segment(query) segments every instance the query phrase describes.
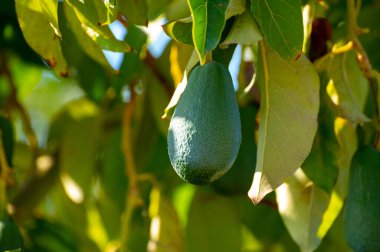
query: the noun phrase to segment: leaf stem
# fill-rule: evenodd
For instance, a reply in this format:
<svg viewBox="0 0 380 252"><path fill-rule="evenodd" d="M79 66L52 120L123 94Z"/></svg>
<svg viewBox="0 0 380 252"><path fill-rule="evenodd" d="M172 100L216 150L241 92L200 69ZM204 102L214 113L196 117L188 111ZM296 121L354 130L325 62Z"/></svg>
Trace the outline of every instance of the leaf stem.
<svg viewBox="0 0 380 252"><path fill-rule="evenodd" d="M357 35L362 33L364 29L359 29L357 23L357 19L361 6L361 0L347 0L347 9L348 33L349 39L353 44L353 48L355 49L358 63L361 70L365 76L368 80L370 85L371 92L373 96L375 104L376 118L376 124L380 123L380 114L379 109L380 105L377 93L379 92L379 84L377 76L378 76L378 72L373 69L372 65L368 56ZM377 134L374 145L376 148L380 150L380 130L377 130ZM377 82L378 86L375 86L375 81Z"/></svg>

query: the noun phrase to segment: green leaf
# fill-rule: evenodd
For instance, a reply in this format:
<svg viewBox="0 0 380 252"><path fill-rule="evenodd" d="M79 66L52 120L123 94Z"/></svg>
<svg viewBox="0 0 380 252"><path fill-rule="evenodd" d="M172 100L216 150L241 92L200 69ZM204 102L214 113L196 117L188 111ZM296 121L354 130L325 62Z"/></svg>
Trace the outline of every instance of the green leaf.
<svg viewBox="0 0 380 252"><path fill-rule="evenodd" d="M112 22L116 20L118 12L119 4L120 2L124 2L125 1L109 0L103 0L99 1L93 1L93 3L97 12L99 21L98 22L100 26L111 24Z"/></svg>
<svg viewBox="0 0 380 252"><path fill-rule="evenodd" d="M338 174L338 157L339 147L334 130L334 125L335 115L333 105L330 99L327 95L325 88L321 88L320 92L321 94L321 104L318 119L318 129L316 134L311 152L303 164L302 169L313 182L315 184L323 189L327 192L331 192L335 185Z"/></svg>
<svg viewBox="0 0 380 252"><path fill-rule="evenodd" d="M259 41L263 38L260 30L256 22L248 11L238 16L233 25L228 35L224 41L219 46L227 46L231 44L251 45Z"/></svg>
<svg viewBox="0 0 380 252"><path fill-rule="evenodd" d="M335 55L328 69L328 73L332 81L337 93L337 101L335 101L341 110L342 116L354 123L361 123L370 121L368 118L363 112L368 92L369 83L362 73L356 60L355 53L352 51L346 53Z"/></svg>
<svg viewBox="0 0 380 252"><path fill-rule="evenodd" d="M96 128L96 123L97 107L88 100L82 99L74 101L67 105L64 111L53 124L51 130L51 139L58 142L60 177L63 187L69 199L75 203L79 204L87 200L90 194L91 186L91 182L93 177L95 165L95 152L96 148L95 144Z"/></svg>
<svg viewBox="0 0 380 252"><path fill-rule="evenodd" d="M133 0L125 0L121 1L118 1L119 8L119 12L124 15L131 24L142 25L147 25L147 12L148 8L146 0L141 0L137 1Z"/></svg>
<svg viewBox="0 0 380 252"><path fill-rule="evenodd" d="M93 59L102 65L108 67L110 66L101 49L97 43L89 37L83 29L80 22L77 17L73 8L69 6L65 1L64 4L64 11L67 22L70 24L70 27L83 51Z"/></svg>
<svg viewBox="0 0 380 252"><path fill-rule="evenodd" d="M20 248L23 248L23 241L18 227L13 221L9 220L3 220L5 221L0 221L0 251L9 251L16 250Z"/></svg>
<svg viewBox="0 0 380 252"><path fill-rule="evenodd" d="M276 189L277 200L279 212L286 226L292 237L299 246L302 252L309 252L313 251L317 248L328 229L322 234L319 231L322 221L330 200L329 194L312 183L306 176L300 168L293 176L287 179L285 183Z"/></svg>
<svg viewBox="0 0 380 252"><path fill-rule="evenodd" d="M283 183L285 179L293 174L301 165L311 150L313 139L317 129L317 118L319 106L319 78L313 66L303 54L298 60L285 61L269 47L261 46L261 55L259 64L258 77L261 95L260 120L258 146L256 169L251 189L250 188L249 195L253 202L256 204L268 193L272 191Z"/></svg>
<svg viewBox="0 0 380 252"><path fill-rule="evenodd" d="M190 17L182 19L176 21L170 22L164 25L163 28L166 34L175 40L179 42L184 44L193 45L192 30L192 19L193 18Z"/></svg>
<svg viewBox="0 0 380 252"><path fill-rule="evenodd" d="M31 48L39 54L55 71L59 76L67 76L67 64L62 52L60 41L59 37L56 34L53 26L47 25L50 21L48 17L45 15L41 6L41 0L16 0L16 8L18 20L25 39Z"/></svg>
<svg viewBox="0 0 380 252"><path fill-rule="evenodd" d="M348 187L349 171L351 165L351 161L358 147L357 124L350 123L348 120L338 117L335 120L335 132L339 144L338 161L339 173L337 182L335 188L335 190L341 199L345 199L347 195L348 191Z"/></svg>
<svg viewBox="0 0 380 252"><path fill-rule="evenodd" d="M59 30L58 19L57 11L58 7L58 0L40 0L41 7L44 14L48 17L49 20L49 24L53 27L54 31L55 34L59 37L61 37L61 34Z"/></svg>
<svg viewBox="0 0 380 252"><path fill-rule="evenodd" d="M187 4L187 0L172 0L168 5L166 11L166 18L169 20L176 20L187 17L191 15L189 8L189 7Z"/></svg>
<svg viewBox="0 0 380 252"><path fill-rule="evenodd" d="M150 239L148 245L148 251L151 252L166 252L164 251L183 252L183 230L180 224L178 216L172 204L157 188L153 188L150 195L149 215L151 219L150 232Z"/></svg>
<svg viewBox="0 0 380 252"><path fill-rule="evenodd" d="M226 11L230 0L187 0L192 14L193 22L192 33L193 37L193 41L199 57L202 62L203 62L205 55L213 50L218 44L221 37L222 32L225 25Z"/></svg>
<svg viewBox="0 0 380 252"><path fill-rule="evenodd" d="M226 19L228 19L233 16L242 14L245 10L246 4L246 0L230 0L226 13Z"/></svg>
<svg viewBox="0 0 380 252"><path fill-rule="evenodd" d="M89 37L95 42L103 49L116 52L126 52L131 51L130 46L126 42L117 40L113 34L108 26L98 26L102 24L101 23L97 12L95 7L91 1L86 1L84 4L79 1L73 0L68 0L64 2L73 8L77 17L80 22L82 28Z"/></svg>
<svg viewBox="0 0 380 252"><path fill-rule="evenodd" d="M283 1L269 0L251 0L251 10L255 18L259 24L263 33L265 41L270 46L284 59L293 59L302 52L303 40L303 25L301 8L298 0Z"/></svg>
<svg viewBox="0 0 380 252"><path fill-rule="evenodd" d="M241 251L241 240L240 225L238 217L234 208L233 201L199 189L194 198L190 209L188 223L186 230L186 249L184 250L189 252L196 251L200 252L219 251Z"/></svg>
<svg viewBox="0 0 380 252"><path fill-rule="evenodd" d="M125 163L124 156L122 152L121 145L122 133L120 129L111 132L105 136L104 143L104 153L103 164L101 174L101 178L103 187L108 200L112 201L118 208L121 214L124 208L125 204L125 196L127 189L127 178L125 174Z"/></svg>

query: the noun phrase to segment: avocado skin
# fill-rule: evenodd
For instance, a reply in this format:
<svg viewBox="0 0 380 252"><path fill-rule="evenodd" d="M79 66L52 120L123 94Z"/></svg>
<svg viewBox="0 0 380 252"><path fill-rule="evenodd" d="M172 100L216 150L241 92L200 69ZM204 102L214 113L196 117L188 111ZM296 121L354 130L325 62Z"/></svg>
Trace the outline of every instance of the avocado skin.
<svg viewBox="0 0 380 252"><path fill-rule="evenodd" d="M168 148L169 156L172 165L177 174L184 180L192 184L199 185L203 185L211 183L227 172L233 164L237 156L241 142L241 127L239 111L234 91L231 77L225 66L220 63L215 62L211 62L201 66L195 67L191 73L185 90L182 95L178 103L170 122L168 136Z"/></svg>
<svg viewBox="0 0 380 252"><path fill-rule="evenodd" d="M354 156L351 165L349 185L349 191L344 211L344 228L346 240L352 249L356 252L371 252L380 251L380 152L379 152L371 147L362 147Z"/></svg>
<svg viewBox="0 0 380 252"><path fill-rule="evenodd" d="M236 160L230 170L221 178L213 183L212 186L218 192L225 195L246 195L251 185L253 176L255 171L256 157L256 153L257 149L255 141L256 117L258 109L254 104L249 104L239 109L241 118L242 134L242 142Z"/></svg>

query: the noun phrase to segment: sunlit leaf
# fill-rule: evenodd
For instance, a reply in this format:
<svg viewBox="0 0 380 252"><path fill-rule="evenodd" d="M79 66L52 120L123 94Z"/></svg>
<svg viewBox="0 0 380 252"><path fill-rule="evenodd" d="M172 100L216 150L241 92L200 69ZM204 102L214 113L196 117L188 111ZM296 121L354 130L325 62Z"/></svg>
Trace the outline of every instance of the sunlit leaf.
<svg viewBox="0 0 380 252"><path fill-rule="evenodd" d="M167 35L179 42L184 44L193 45L192 30L192 19L193 18L190 17L186 18L175 21L170 22L164 25L163 28Z"/></svg>
<svg viewBox="0 0 380 252"><path fill-rule="evenodd" d="M284 1L262 0L251 0L251 10L255 18L259 24L264 36L265 42L273 48L282 58L287 59L294 58L301 53L303 42L303 30L301 6L298 0Z"/></svg>
<svg viewBox="0 0 380 252"><path fill-rule="evenodd" d="M268 193L272 191L280 185L299 168L311 150L313 139L317 129L317 118L319 106L319 78L313 66L304 55L297 60L285 61L278 54L268 47L261 46L261 56L258 74L261 95L260 120L257 159L256 170L249 195L253 202L257 204Z"/></svg>
<svg viewBox="0 0 380 252"><path fill-rule="evenodd" d="M49 25L53 27L54 31L54 32L57 36L61 37L61 34L59 30L58 19L57 11L58 5L58 0L40 0L41 7L44 14L48 17L49 21Z"/></svg>
<svg viewBox="0 0 380 252"><path fill-rule="evenodd" d="M111 51L120 52L125 52L132 51L130 47L126 42L117 40L113 34L108 26L98 26L101 25L95 6L92 1L81 2L74 0L68 0L64 2L73 8L75 13L77 17L80 22L82 28L87 35L103 49Z"/></svg>
<svg viewBox="0 0 380 252"><path fill-rule="evenodd" d="M82 49L93 59L104 66L108 67L110 65L109 64L104 55L101 49L97 43L89 37L83 29L81 24L76 15L73 8L68 5L69 4L64 3L64 9L66 17L66 19L70 25L70 27L72 31L75 35L78 42Z"/></svg>
<svg viewBox="0 0 380 252"><path fill-rule="evenodd" d="M186 72L183 77L183 79L178 85L176 88L174 93L164 111L164 115L161 117L166 119L173 110L179 101L180 98L186 87L187 83L187 79Z"/></svg>
<svg viewBox="0 0 380 252"><path fill-rule="evenodd" d="M226 11L230 0L189 0L188 3L192 14L193 22L192 32L194 44L199 56L200 60L202 61L207 53L212 51L218 44L225 24Z"/></svg>
<svg viewBox="0 0 380 252"><path fill-rule="evenodd" d="M49 19L44 13L42 9L40 0L34 0L30 1L24 0L16 0L16 7L18 20L25 39L33 50L35 50L55 71L59 76L67 76L67 64L62 52L60 41L53 27L49 25Z"/></svg>
<svg viewBox="0 0 380 252"><path fill-rule="evenodd" d="M318 233L319 228L322 222L323 216L329 204L330 198L328 193L314 185L306 176L300 168L295 174L276 190L277 200L280 215L281 215L292 237L300 247L303 252L313 251L317 248L327 231L322 234Z"/></svg>
<svg viewBox="0 0 380 252"><path fill-rule="evenodd" d="M170 201L166 199L164 195L155 187L150 194L150 199L149 214L151 219L150 230L150 240L148 244L148 251L151 252L169 251L178 252L183 252L183 230L181 226L176 212Z"/></svg>
<svg viewBox="0 0 380 252"><path fill-rule="evenodd" d="M60 117L61 122L57 120L55 124L57 128L55 132L57 138L60 139L59 150L59 163L61 174L61 181L68 197L75 203L79 204L85 201L89 195L91 186L92 174L94 174L95 160L95 143L94 143L96 131L95 124L95 116L97 113L97 109L95 105L87 100L83 99L83 100L74 101L68 105L66 110ZM61 123L65 125L62 129Z"/></svg>
<svg viewBox="0 0 380 252"><path fill-rule="evenodd" d="M125 1L109 0L101 0L99 1L95 1L93 2L99 18L99 22L98 20L99 25L107 25L112 23L117 17L120 2L121 3Z"/></svg>
<svg viewBox="0 0 380 252"><path fill-rule="evenodd" d="M251 45L257 42L263 38L260 30L256 22L248 11L246 11L235 20L230 32L226 38L221 44L220 46L226 46L230 44L235 44L233 43L244 45Z"/></svg>
<svg viewBox="0 0 380 252"><path fill-rule="evenodd" d="M176 211L181 222L184 227L188 225L187 224L189 219L189 211L194 197L196 192L196 187L190 184L183 184L178 186L177 186L173 193L173 204Z"/></svg>
<svg viewBox="0 0 380 252"><path fill-rule="evenodd" d="M172 76L174 84L177 87L183 78L188 61L189 63L190 58L194 51L194 47L185 45L178 43L173 43L170 49L170 72Z"/></svg>
<svg viewBox="0 0 380 252"><path fill-rule="evenodd" d="M363 111L367 96L369 84L360 69L355 58L355 53L352 51L334 56L329 68L328 73L333 82L333 84L337 92L338 98L336 102L340 109L343 116L344 117L355 123L359 123L368 122L369 120Z"/></svg>
<svg viewBox="0 0 380 252"><path fill-rule="evenodd" d="M335 120L334 128L337 138L339 145L339 156L338 160L339 172L338 178L335 189L340 198L345 199L347 195L348 191L348 187L349 171L351 164L351 160L356 151L358 147L358 137L356 131L356 124L351 124L348 120L338 117Z"/></svg>

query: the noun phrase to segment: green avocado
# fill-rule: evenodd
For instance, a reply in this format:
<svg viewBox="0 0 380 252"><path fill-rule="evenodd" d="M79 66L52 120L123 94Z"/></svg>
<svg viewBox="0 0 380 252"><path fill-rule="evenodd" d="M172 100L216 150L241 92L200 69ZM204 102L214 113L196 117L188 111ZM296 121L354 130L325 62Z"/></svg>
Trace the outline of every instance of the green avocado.
<svg viewBox="0 0 380 252"><path fill-rule="evenodd" d="M371 147L362 147L354 156L351 165L349 187L349 191L344 211L344 228L346 240L352 249L356 252L371 252L380 251L380 152Z"/></svg>
<svg viewBox="0 0 380 252"><path fill-rule="evenodd" d="M20 232L18 227L15 223L10 220L3 220L5 221L0 221L0 251L11 251L23 248L23 244Z"/></svg>
<svg viewBox="0 0 380 252"><path fill-rule="evenodd" d="M211 62L204 65L195 67L191 73L185 90L182 95L178 103L170 122L168 136L168 148L169 156L172 165L177 174L184 180L195 185L204 185L212 182L219 178L228 171L233 164L237 156L242 139L240 117L237 101L234 91L231 77L226 67L220 63L215 62Z"/></svg>
<svg viewBox="0 0 380 252"><path fill-rule="evenodd" d="M248 104L248 105L240 108L241 123L242 129L242 142L236 160L228 173L211 185L217 191L225 195L246 195L251 185L255 169L256 159L256 153L257 149L255 141L256 115L259 109L254 104Z"/></svg>

